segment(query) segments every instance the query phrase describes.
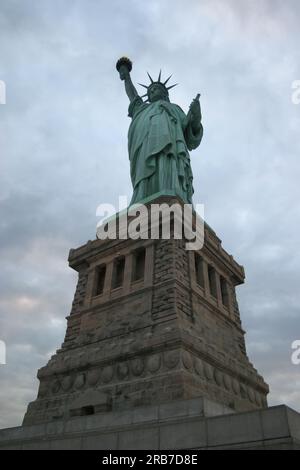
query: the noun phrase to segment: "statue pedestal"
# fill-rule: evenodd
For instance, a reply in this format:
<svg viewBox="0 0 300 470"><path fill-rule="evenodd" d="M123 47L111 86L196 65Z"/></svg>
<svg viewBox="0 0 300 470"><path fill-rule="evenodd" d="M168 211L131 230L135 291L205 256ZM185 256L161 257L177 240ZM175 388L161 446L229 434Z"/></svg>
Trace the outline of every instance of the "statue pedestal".
<svg viewBox="0 0 300 470"><path fill-rule="evenodd" d="M25 425L106 411L114 411L196 397L204 397L230 408L233 412L259 409L267 406L266 397L269 388L248 359L235 294L235 287L244 281L244 271L222 247L219 237L205 224L204 248L197 252L186 250L186 240L175 239L173 232L170 239L136 239L96 240L70 252L69 265L78 272L79 276L64 343L61 348L38 373L40 385L37 399L29 405L24 421ZM177 199L169 196L156 199L152 203L182 203Z"/></svg>
<svg viewBox="0 0 300 470"><path fill-rule="evenodd" d="M186 240L175 239L173 231L169 240L136 239L94 240L70 252L69 265L78 272L78 282L63 344L46 366L37 372L40 383L37 400L29 404L22 427L15 431L20 442L31 433L38 434L44 445L59 438L62 446L67 446L70 438L73 445L92 447L92 442L103 448L126 448L126 438L138 443L139 426L145 426L141 443L146 448L178 448L177 432L181 428L181 437L187 439L182 430L195 429L196 436L201 435L205 419L210 423L220 422L227 430L222 438L195 441L192 437L190 444L185 440L180 445L185 448L226 445L231 434L230 423L234 423L248 442L252 441L252 431L243 431L244 425L256 428L256 421L265 416L274 421L275 428L284 430L283 415L299 424L299 415L283 407L267 409L267 385L248 359L235 291L236 286L244 282L244 270L222 247L220 240L210 227L205 224L204 247L197 251L186 251ZM112 436L119 433L114 427L123 426L123 419L126 431L123 443L112 444L103 426L111 427ZM168 439L161 441L160 425L175 427L173 445ZM151 202L172 204L179 201L176 197L166 196ZM83 440L91 425L98 429L94 440ZM1 431L0 444L5 441L5 436L14 436L14 431ZM180 410L176 426L171 417L177 416L175 410ZM231 417L209 418L229 412ZM175 407L165 423L165 414ZM241 442L235 434L233 444Z"/></svg>

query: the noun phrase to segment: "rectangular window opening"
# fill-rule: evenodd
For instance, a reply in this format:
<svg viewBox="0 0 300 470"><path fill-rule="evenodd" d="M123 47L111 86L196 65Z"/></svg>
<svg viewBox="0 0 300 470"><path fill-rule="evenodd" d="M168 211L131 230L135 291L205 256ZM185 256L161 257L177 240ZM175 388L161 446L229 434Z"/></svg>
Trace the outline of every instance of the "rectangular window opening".
<svg viewBox="0 0 300 470"><path fill-rule="evenodd" d="M199 254L195 253L195 264L196 280L197 284L204 288L204 271L203 260L201 256Z"/></svg>
<svg viewBox="0 0 300 470"><path fill-rule="evenodd" d="M221 288L222 302L224 306L229 307L229 302L228 287L226 279L222 277L220 277L220 284Z"/></svg>
<svg viewBox="0 0 300 470"><path fill-rule="evenodd" d="M208 265L208 274L209 282L210 292L213 297L217 298L217 294L216 279L216 273L214 268L210 265Z"/></svg>
<svg viewBox="0 0 300 470"><path fill-rule="evenodd" d="M106 272L106 265L101 265L103 266L97 267L96 272L96 279L95 292L95 296L101 295L103 293L105 280Z"/></svg>
<svg viewBox="0 0 300 470"><path fill-rule="evenodd" d="M125 257L121 257L117 259L116 259L114 263L113 271L112 288L114 289L122 286L123 285L124 277L125 261Z"/></svg>
<svg viewBox="0 0 300 470"><path fill-rule="evenodd" d="M95 414L95 411L94 406L86 406L81 408L81 412L80 415L82 416L86 416Z"/></svg>
<svg viewBox="0 0 300 470"><path fill-rule="evenodd" d="M133 273L132 280L135 281L141 280L144 278L145 264L145 258L146 252L145 248L141 248L136 251L133 256Z"/></svg>

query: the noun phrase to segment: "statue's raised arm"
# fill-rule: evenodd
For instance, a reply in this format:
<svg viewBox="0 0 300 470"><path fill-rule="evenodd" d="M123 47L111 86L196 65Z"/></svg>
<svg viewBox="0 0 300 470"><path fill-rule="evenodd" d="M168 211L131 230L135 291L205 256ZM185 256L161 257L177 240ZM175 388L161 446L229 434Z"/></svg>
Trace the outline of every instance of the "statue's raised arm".
<svg viewBox="0 0 300 470"><path fill-rule="evenodd" d="M125 90L130 101L131 103L138 95L138 93L132 82L130 75L130 71L132 70L132 63L129 58L123 57L117 61L116 67L119 73L120 77L121 80L124 81L125 85Z"/></svg>

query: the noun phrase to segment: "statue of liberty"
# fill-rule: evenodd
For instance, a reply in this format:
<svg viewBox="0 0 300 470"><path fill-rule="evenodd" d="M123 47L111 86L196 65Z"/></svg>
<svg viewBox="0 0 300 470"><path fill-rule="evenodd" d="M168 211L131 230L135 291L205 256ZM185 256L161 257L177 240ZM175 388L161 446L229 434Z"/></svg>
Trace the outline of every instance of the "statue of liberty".
<svg viewBox="0 0 300 470"><path fill-rule="evenodd" d="M147 93L140 97L131 80L130 73L133 65L128 58L122 57L116 64L120 77L125 83L125 89L130 101L129 110L129 115L132 119L128 133L128 147L130 163L131 180L133 187L133 196L130 204L141 202L156 194L176 194L186 203L192 204L193 186L193 177L190 162L189 150L193 150L199 146L203 133L199 95L192 101L187 116L179 106L170 102L168 90L177 85L166 86L170 78L161 82L161 71L156 82L149 75L150 85L140 85L147 89Z"/></svg>

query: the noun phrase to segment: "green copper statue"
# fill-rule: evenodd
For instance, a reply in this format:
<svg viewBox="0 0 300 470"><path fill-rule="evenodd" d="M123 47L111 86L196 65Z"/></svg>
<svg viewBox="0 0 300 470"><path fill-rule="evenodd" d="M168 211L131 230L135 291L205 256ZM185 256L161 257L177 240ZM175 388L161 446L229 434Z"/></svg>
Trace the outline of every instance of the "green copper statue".
<svg viewBox="0 0 300 470"><path fill-rule="evenodd" d="M128 145L133 193L131 204L139 202L157 193L167 194L172 193L178 195L184 202L192 204L193 186L193 177L190 162L189 151L198 147L201 141L203 133L199 95L192 101L187 116L178 105L170 103L168 90L176 85L166 86L170 77L162 83L160 73L157 81L153 81L149 74L150 82L149 86L141 85L147 89L146 95L139 96L131 80L130 73L133 63L127 58L123 57L117 62L116 66L121 78L125 83L125 89L130 101L129 110L129 115L132 119L128 134Z"/></svg>

